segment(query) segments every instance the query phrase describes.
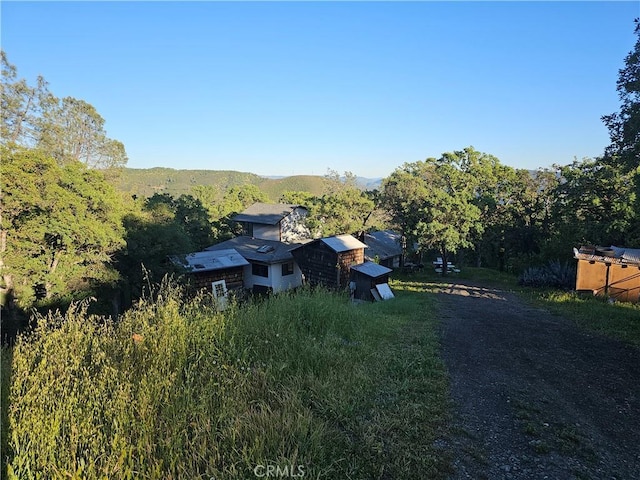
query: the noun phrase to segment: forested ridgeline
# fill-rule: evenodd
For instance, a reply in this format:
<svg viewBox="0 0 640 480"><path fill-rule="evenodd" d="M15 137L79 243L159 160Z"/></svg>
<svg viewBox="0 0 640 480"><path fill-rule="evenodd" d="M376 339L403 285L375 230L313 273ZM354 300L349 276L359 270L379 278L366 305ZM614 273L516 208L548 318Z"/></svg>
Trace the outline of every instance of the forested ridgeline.
<svg viewBox="0 0 640 480"><path fill-rule="evenodd" d="M187 193L172 194L171 183L176 171L154 168L157 180L141 180L140 172L132 169L122 173L127 161L124 144L107 136L104 120L90 103L70 97L57 99L41 76L33 85L21 78L2 52L2 179L0 256L3 335L18 327L32 308L65 307L73 301L94 296L91 309L104 314L121 313L150 286L172 271L166 256L197 251L238 234L229 218L255 202L297 203L309 208L308 228L318 236L391 228L406 236L408 249L428 255L454 258L457 263L487 266L516 272L554 260L570 260L573 247L586 244L640 247L640 38L625 60L617 85L621 110L602 118L612 138L600 157L583 159L530 172L503 165L497 157L468 147L426 160L402 164L374 190L362 189L354 174L330 172L322 178L262 179L256 175L236 172L214 173L220 183L199 183L210 174L190 173Z"/></svg>

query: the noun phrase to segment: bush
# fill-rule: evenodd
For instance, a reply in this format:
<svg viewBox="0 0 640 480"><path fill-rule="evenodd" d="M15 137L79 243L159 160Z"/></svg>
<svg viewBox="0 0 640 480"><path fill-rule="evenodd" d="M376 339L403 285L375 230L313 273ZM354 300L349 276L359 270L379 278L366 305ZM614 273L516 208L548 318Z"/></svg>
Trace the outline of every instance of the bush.
<svg viewBox="0 0 640 480"><path fill-rule="evenodd" d="M558 288L566 290L570 290L575 287L576 271L576 266L568 262L563 263L558 260L548 262L546 265L539 267L531 267L525 270L519 278L518 284L525 286Z"/></svg>

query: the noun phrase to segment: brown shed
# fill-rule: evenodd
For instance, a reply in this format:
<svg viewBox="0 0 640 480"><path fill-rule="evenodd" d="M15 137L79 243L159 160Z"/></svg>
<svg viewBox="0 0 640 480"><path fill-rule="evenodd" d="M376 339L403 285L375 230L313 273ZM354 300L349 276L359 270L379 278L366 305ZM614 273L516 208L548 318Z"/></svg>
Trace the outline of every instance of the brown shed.
<svg viewBox="0 0 640 480"><path fill-rule="evenodd" d="M638 303L640 295L640 249L621 248L612 246L613 247L581 247L580 250L574 249L574 256L578 261L577 269L576 286L576 291L588 291L596 295L603 295L621 301Z"/></svg>
<svg viewBox="0 0 640 480"><path fill-rule="evenodd" d="M338 235L319 239L309 242L290 251L301 270L306 282L312 285L323 285L330 288L345 289L349 286L350 270L351 266L360 264L364 262L364 249L366 245L350 235Z"/></svg>

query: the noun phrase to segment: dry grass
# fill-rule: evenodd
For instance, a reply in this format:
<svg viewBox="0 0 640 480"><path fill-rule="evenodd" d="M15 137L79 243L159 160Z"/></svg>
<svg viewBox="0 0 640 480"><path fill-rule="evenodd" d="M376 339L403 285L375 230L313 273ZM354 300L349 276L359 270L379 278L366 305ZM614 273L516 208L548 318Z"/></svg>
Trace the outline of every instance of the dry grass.
<svg viewBox="0 0 640 480"><path fill-rule="evenodd" d="M447 421L447 381L439 356L430 296L404 287L401 281L394 285L398 297L390 302L354 306L343 296L321 291L305 290L216 313L205 299L183 303L180 292L166 285L152 301L144 302L115 324L86 314L84 309L71 310L64 318L54 316L40 320L38 330L20 339L12 350L3 351L3 387L10 388L8 401L3 394L3 456L8 478L254 478L254 469L262 465L303 474L305 478L441 478L448 472L448 458L434 446Z"/></svg>

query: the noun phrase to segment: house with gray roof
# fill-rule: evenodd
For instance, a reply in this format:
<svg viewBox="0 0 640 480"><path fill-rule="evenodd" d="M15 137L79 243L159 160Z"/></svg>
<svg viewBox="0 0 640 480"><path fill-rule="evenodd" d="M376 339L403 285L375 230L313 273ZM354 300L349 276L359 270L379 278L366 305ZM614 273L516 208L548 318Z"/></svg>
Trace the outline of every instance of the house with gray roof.
<svg viewBox="0 0 640 480"><path fill-rule="evenodd" d="M363 241L368 247L365 253L365 259L390 268L399 268L402 264L402 257L403 253L402 246L402 235L396 232L389 230L377 231L364 234Z"/></svg>
<svg viewBox="0 0 640 480"><path fill-rule="evenodd" d="M292 249L296 248L299 244L293 244L245 236L240 236L206 248L205 252L214 252L232 249L238 252L247 262L243 269L243 285L245 289L258 293L279 292L300 286L302 282L302 274L291 253Z"/></svg>
<svg viewBox="0 0 640 480"><path fill-rule="evenodd" d="M292 243L310 238L310 233L304 222L308 212L306 208L300 205L284 204L255 203L231 219L242 225L243 236L288 243Z"/></svg>

